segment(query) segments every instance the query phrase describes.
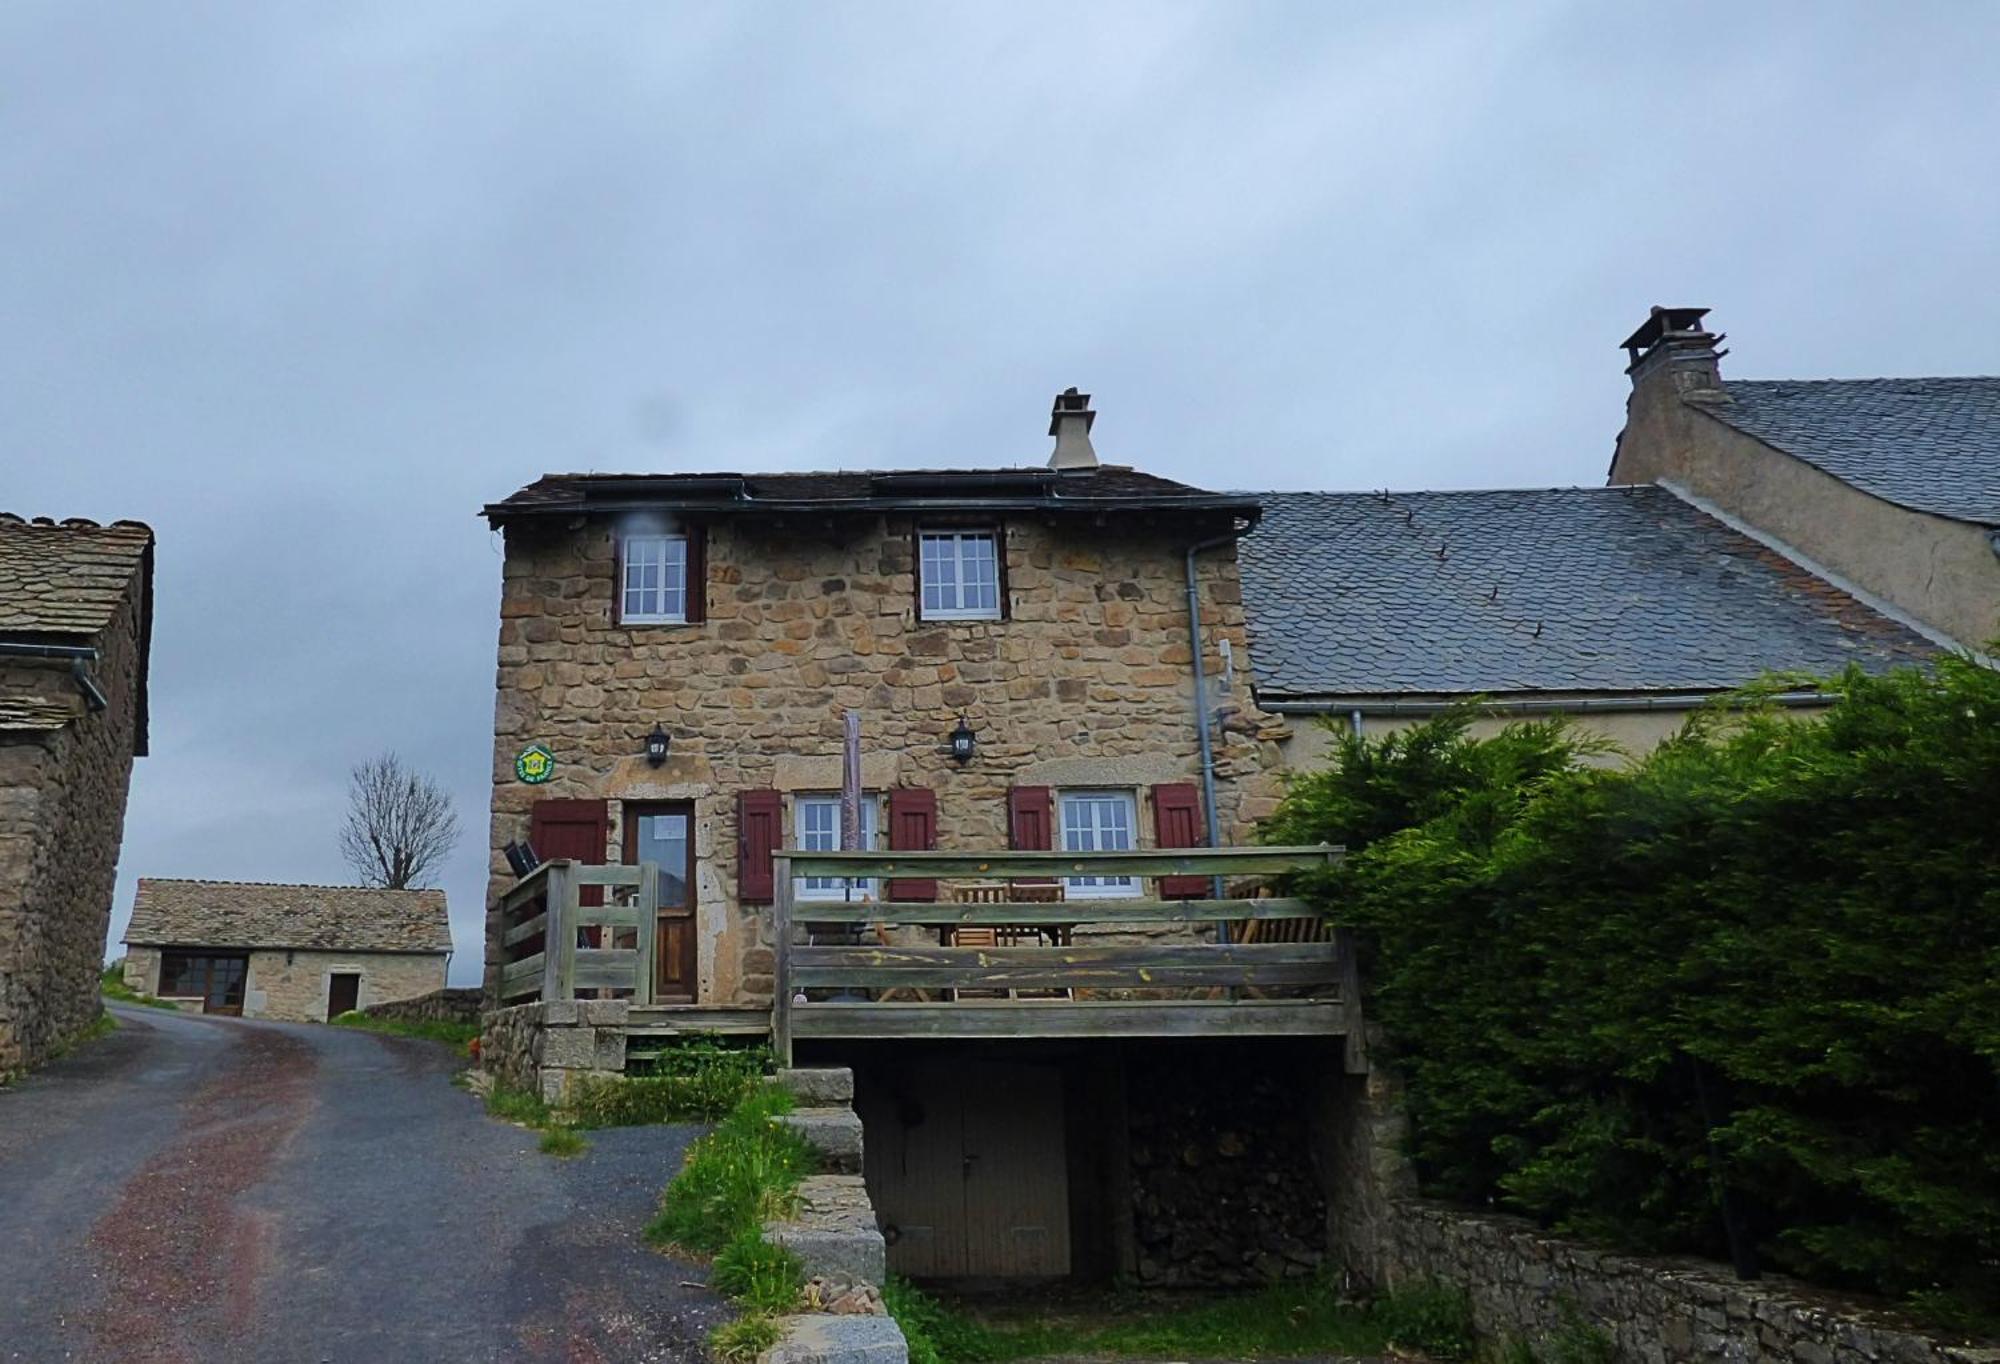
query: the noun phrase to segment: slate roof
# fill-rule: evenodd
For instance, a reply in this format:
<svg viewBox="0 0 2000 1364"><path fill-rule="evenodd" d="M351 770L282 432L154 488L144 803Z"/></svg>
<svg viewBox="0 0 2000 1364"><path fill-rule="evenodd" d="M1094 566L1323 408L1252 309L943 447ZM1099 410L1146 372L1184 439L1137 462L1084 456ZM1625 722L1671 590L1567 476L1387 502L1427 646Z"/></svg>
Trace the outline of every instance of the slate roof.
<svg viewBox="0 0 2000 1364"><path fill-rule="evenodd" d="M1931 378L1798 381L1727 381L1722 391L1730 401L1701 401L1699 409L1872 495L1904 507L1981 525L2000 525L2000 377Z"/></svg>
<svg viewBox="0 0 2000 1364"><path fill-rule="evenodd" d="M93 635L105 627L120 604L134 574L144 567L154 539L151 530L140 522L120 521L107 526L79 518L56 522L41 517L32 521L0 512L0 632Z"/></svg>
<svg viewBox="0 0 2000 1364"><path fill-rule="evenodd" d="M353 887L140 878L125 942L132 945L434 953L449 951L452 944L443 890L388 890Z"/></svg>
<svg viewBox="0 0 2000 1364"><path fill-rule="evenodd" d="M718 515L796 511L820 513L958 508L1091 512L1109 508L1163 510L1221 510L1254 517L1255 501L1236 494L1218 494L1121 466L1104 465L1088 470L1056 471L1044 468L813 472L800 473L548 474L481 512L495 525L529 516L570 515L641 506Z"/></svg>
<svg viewBox="0 0 2000 1364"><path fill-rule="evenodd" d="M1261 698L1700 692L1732 688L1769 671L1833 672L1853 660L1875 668L1934 655L1932 644L1657 486L1630 487L1378 494L1263 493L1264 521L1239 547L1253 677Z"/></svg>

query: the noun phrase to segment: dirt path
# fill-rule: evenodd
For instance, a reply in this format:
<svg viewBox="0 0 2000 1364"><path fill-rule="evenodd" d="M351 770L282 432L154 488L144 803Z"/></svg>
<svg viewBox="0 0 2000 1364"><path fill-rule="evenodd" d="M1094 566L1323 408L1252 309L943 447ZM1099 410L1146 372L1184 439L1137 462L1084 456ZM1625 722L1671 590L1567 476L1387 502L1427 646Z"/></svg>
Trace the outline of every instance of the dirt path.
<svg viewBox="0 0 2000 1364"><path fill-rule="evenodd" d="M488 1120L474 1098L448 1085L453 1059L442 1046L331 1029L196 1018L120 1009L121 1029L0 1096L0 1359L205 1364L215 1361L603 1361L700 1359L700 1340L725 1311L698 1283L702 1272L643 1249L636 1236L659 1189L677 1167L692 1129L650 1128L595 1134L586 1156L560 1163L535 1151L535 1135Z"/></svg>

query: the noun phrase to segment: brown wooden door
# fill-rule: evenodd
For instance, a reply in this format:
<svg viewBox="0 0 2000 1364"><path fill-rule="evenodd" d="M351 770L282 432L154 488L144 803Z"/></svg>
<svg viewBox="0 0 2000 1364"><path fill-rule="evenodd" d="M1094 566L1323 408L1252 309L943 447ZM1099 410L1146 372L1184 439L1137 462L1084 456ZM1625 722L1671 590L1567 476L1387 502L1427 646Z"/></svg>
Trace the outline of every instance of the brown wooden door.
<svg viewBox="0 0 2000 1364"><path fill-rule="evenodd" d="M659 867L656 929L654 998L660 1003L695 1003L698 998L698 953L693 865L692 806L687 804L627 804L624 809L624 861L628 866L650 861Z"/></svg>
<svg viewBox="0 0 2000 1364"><path fill-rule="evenodd" d="M358 1006L358 997L361 978L359 974L342 972L330 974L327 1016L329 1021L344 1013L355 1010Z"/></svg>
<svg viewBox="0 0 2000 1364"><path fill-rule="evenodd" d="M992 1061L951 1062L900 1067L893 1084L863 1095L867 1181L884 1225L895 1230L887 1255L891 1271L916 1278L1050 1278L1068 1275L1071 1267L1063 1098L1060 1073L1052 1067Z"/></svg>

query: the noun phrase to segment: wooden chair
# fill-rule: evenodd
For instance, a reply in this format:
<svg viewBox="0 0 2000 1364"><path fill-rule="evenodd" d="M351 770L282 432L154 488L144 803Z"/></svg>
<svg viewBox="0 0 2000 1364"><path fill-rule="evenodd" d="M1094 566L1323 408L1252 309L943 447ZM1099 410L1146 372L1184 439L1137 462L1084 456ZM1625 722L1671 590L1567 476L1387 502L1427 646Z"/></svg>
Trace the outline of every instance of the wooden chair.
<svg viewBox="0 0 2000 1364"><path fill-rule="evenodd" d="M1000 925L948 925L941 936L947 946L992 948L1043 945L1069 945L1072 929L1067 925ZM1014 884L1006 882L964 882L950 888L950 903L966 904L1029 903L1057 903L1066 901L1066 889L1060 881L1046 884ZM1072 998L1069 988L1026 990L947 990L948 998Z"/></svg>

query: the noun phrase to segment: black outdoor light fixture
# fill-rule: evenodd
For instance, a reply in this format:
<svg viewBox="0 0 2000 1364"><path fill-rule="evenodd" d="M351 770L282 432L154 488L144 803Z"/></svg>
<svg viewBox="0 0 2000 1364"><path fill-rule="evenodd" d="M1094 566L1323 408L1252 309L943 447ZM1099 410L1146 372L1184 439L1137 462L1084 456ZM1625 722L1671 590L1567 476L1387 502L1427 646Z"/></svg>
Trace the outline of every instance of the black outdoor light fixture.
<svg viewBox="0 0 2000 1364"><path fill-rule="evenodd" d="M657 722L645 742L645 753L649 765L656 768L662 765L668 756L670 737Z"/></svg>
<svg viewBox="0 0 2000 1364"><path fill-rule="evenodd" d="M961 765L969 761L974 755L976 738L965 717L961 714L956 727L950 735L948 743L950 756Z"/></svg>

